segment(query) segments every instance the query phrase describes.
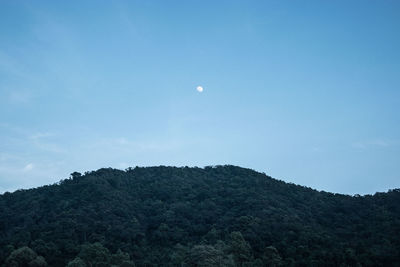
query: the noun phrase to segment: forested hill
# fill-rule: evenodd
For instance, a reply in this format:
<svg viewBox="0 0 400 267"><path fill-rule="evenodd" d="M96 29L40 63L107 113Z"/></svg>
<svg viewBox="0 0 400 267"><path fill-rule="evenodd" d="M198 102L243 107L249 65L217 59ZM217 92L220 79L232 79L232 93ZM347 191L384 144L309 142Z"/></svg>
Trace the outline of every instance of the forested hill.
<svg viewBox="0 0 400 267"><path fill-rule="evenodd" d="M130 168L125 171L108 168L82 174L73 173L70 178L53 185L0 195L0 264L8 266L205 266L400 266L400 190L392 190L387 193L378 193L373 196L350 196L321 192L304 187L286 183L249 169L232 166L218 166L201 168L152 167L140 168Z"/></svg>

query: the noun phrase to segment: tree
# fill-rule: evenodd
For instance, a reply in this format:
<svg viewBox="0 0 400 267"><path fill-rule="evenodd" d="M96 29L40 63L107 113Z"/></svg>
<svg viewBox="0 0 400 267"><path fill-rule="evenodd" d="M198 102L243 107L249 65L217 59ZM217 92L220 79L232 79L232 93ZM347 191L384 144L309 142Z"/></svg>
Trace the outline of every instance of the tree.
<svg viewBox="0 0 400 267"><path fill-rule="evenodd" d="M187 257L185 262L190 266L202 267L223 266L235 266L231 256L225 254L220 250L210 245L195 245L190 251Z"/></svg>
<svg viewBox="0 0 400 267"><path fill-rule="evenodd" d="M68 262L68 267L83 267L87 266L90 267L94 266L98 267L107 266L132 267L136 266L130 259L130 257L128 253L123 252L119 249L116 254L111 254L109 250L100 243L96 242L97 243L82 245L81 250L77 257L72 261Z"/></svg>
<svg viewBox="0 0 400 267"><path fill-rule="evenodd" d="M30 248L26 246L24 246L13 251L6 260L6 265L11 267L23 267L27 266L32 267L43 267L47 266L47 264L45 260L42 256L38 256L35 251L34 251Z"/></svg>
<svg viewBox="0 0 400 267"><path fill-rule="evenodd" d="M266 247L262 257L263 258L263 262L267 264L267 266L272 267L280 266L282 264L282 260L277 249L273 246L269 246L267 247Z"/></svg>
<svg viewBox="0 0 400 267"><path fill-rule="evenodd" d="M72 178L72 179L76 179L82 176L82 174L78 172L74 172L70 174Z"/></svg>
<svg viewBox="0 0 400 267"><path fill-rule="evenodd" d="M127 267L134 267L135 265L130 259L129 253L123 252L119 249L116 254L111 255L111 264L116 266Z"/></svg>
<svg viewBox="0 0 400 267"><path fill-rule="evenodd" d="M81 251L78 255L78 257L84 261L88 266L92 266L97 264L108 264L110 261L111 256L109 250L106 248L100 243L96 242L97 243L82 245Z"/></svg>
<svg viewBox="0 0 400 267"><path fill-rule="evenodd" d="M230 245L230 251L233 255L235 261L237 265L241 266L246 263L250 262L252 259L251 250L250 245L246 242L241 233L242 232L235 231L230 234L230 240L231 238Z"/></svg>
<svg viewBox="0 0 400 267"><path fill-rule="evenodd" d="M44 257L40 256L37 256L36 258L29 263L29 267L46 267L47 265L47 263Z"/></svg>
<svg viewBox="0 0 400 267"><path fill-rule="evenodd" d="M70 261L67 265L67 267L87 267L87 266L83 260L81 258L77 257L74 260Z"/></svg>

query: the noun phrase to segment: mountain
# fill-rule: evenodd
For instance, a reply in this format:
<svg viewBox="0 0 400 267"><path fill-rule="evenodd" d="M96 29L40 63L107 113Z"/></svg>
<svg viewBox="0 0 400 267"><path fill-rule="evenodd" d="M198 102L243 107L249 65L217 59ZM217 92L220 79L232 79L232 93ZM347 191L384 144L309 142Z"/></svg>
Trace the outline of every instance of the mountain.
<svg viewBox="0 0 400 267"><path fill-rule="evenodd" d="M56 184L0 195L0 264L7 266L215 266L400 266L400 190L396 189L389 192L363 196L352 196L322 192L277 180L249 169L228 165L200 168L178 167L143 167L129 168L125 171L107 168L82 174L75 172L70 177Z"/></svg>

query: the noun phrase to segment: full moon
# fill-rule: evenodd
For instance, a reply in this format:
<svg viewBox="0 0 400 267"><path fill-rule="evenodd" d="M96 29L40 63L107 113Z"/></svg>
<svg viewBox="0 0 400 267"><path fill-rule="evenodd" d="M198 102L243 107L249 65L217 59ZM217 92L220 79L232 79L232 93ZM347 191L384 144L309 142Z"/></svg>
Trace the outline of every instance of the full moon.
<svg viewBox="0 0 400 267"><path fill-rule="evenodd" d="M203 87L202 86L198 86L197 85L196 90L201 93L202 91L203 93Z"/></svg>

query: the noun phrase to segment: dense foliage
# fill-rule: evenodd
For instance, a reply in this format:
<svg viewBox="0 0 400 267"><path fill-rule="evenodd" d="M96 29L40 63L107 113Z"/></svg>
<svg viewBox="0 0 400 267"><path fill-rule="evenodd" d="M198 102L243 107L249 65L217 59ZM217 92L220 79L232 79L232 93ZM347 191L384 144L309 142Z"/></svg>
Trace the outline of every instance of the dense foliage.
<svg viewBox="0 0 400 267"><path fill-rule="evenodd" d="M317 191L304 187L286 183L248 169L232 166L217 166L201 168L152 167L144 168L130 168L125 171L108 168L82 174L73 173L70 178L53 185L0 195L0 264L8 266L216 266L400 266L400 190L392 190L387 193L378 193L373 196L350 196Z"/></svg>

